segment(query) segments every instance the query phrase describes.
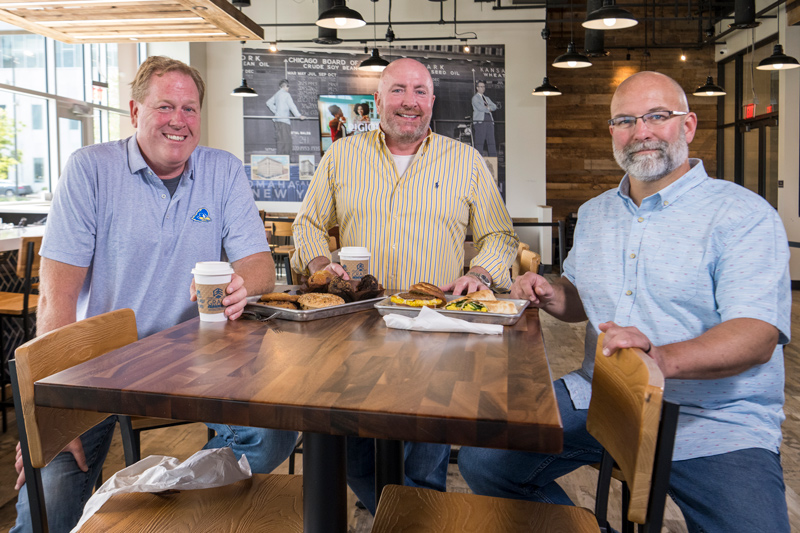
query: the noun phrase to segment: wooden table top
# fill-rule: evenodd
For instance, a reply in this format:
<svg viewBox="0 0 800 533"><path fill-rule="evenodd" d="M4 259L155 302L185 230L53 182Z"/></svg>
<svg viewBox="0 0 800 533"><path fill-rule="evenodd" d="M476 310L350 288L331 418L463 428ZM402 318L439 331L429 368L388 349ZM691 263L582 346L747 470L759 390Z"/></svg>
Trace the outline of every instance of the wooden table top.
<svg viewBox="0 0 800 533"><path fill-rule="evenodd" d="M562 446L562 430L536 309L528 310L515 326L505 327L503 336L412 332L387 328L377 311L369 310L334 318L305 322L275 320L265 323L247 320L211 324L194 319L45 379L34 385L37 405L186 420L379 438L456 444L558 453Z"/></svg>

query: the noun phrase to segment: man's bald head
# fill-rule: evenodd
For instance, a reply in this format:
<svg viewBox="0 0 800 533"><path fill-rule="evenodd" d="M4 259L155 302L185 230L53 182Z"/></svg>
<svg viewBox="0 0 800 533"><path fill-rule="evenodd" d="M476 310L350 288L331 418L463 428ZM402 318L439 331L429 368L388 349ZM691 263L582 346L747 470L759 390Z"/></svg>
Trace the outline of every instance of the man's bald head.
<svg viewBox="0 0 800 533"><path fill-rule="evenodd" d="M403 58L392 61L382 72L379 80L378 91L380 93L384 90L388 80L401 79L407 79L416 74L418 76L427 80L431 94L433 91L433 84L432 79L428 70L423 64L416 60L409 58Z"/></svg>
<svg viewBox="0 0 800 533"><path fill-rule="evenodd" d="M649 71L644 71L635 74L626 79L619 85L612 98L611 105L611 115L615 116L619 107L630 98L640 98L646 94L660 93L663 99L674 102L676 106L671 110L680 111L689 111L688 101L684 90L675 80L668 76L657 72Z"/></svg>

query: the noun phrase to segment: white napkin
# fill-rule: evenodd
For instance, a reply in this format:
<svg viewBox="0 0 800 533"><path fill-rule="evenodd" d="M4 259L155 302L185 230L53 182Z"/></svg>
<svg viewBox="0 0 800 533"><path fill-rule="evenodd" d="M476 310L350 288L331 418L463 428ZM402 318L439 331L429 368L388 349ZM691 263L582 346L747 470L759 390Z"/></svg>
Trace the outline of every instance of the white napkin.
<svg viewBox="0 0 800 533"><path fill-rule="evenodd" d="M103 504L115 494L139 492L160 492L166 490L186 490L219 487L252 477L250 466L244 454L237 463L233 450L227 447L216 449L201 450L182 463L174 457L152 455L116 473L101 486L90 498L85 505L82 517L71 533L77 533L88 519L101 508Z"/></svg>
<svg viewBox="0 0 800 533"><path fill-rule="evenodd" d="M383 316L386 326L392 328L418 331L439 332L457 332L487 334L502 334L504 326L496 324L473 323L443 315L428 307L422 307L420 312L415 318L392 313Z"/></svg>

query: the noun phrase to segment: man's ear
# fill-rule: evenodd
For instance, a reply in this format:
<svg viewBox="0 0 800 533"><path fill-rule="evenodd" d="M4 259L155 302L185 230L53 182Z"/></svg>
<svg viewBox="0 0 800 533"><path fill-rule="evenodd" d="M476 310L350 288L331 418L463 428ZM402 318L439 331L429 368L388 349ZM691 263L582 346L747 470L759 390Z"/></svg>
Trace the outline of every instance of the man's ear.
<svg viewBox="0 0 800 533"><path fill-rule="evenodd" d="M130 100L129 104L130 112L131 122L134 128L138 128L138 104L134 100Z"/></svg>
<svg viewBox="0 0 800 533"><path fill-rule="evenodd" d="M685 136L687 144L692 142L696 132L697 124L697 117L694 112L690 112L685 118L684 123Z"/></svg>

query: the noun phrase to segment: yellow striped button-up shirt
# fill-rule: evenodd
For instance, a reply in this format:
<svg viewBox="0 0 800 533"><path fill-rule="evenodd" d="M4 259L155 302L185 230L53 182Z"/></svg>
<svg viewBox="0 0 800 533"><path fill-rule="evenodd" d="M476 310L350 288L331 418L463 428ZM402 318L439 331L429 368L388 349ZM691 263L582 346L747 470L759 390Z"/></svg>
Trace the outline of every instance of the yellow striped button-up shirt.
<svg viewBox="0 0 800 533"><path fill-rule="evenodd" d="M472 227L473 240L479 252L469 265L483 267L491 274L494 287L506 289L511 285L509 269L516 255L519 242L499 191L480 154L470 146L441 135L429 133L404 176L399 176L382 131L378 129L339 140L333 144L320 162L293 226L294 243L297 250L292 259L292 269L308 275L307 263L319 256L330 257L327 230L338 224L341 246L364 246L371 252L370 271L386 289L406 289L412 284L423 281L442 286L453 282L463 274L465 237L468 225Z"/></svg>

